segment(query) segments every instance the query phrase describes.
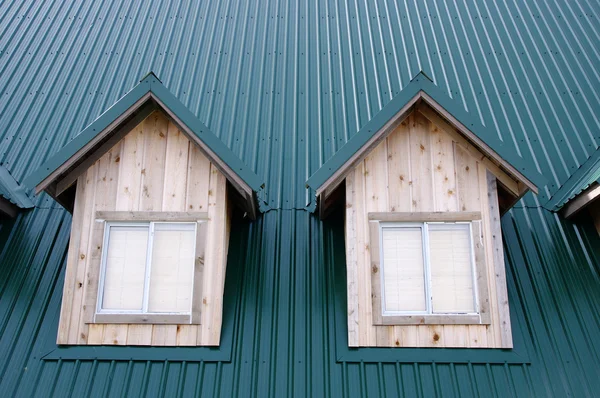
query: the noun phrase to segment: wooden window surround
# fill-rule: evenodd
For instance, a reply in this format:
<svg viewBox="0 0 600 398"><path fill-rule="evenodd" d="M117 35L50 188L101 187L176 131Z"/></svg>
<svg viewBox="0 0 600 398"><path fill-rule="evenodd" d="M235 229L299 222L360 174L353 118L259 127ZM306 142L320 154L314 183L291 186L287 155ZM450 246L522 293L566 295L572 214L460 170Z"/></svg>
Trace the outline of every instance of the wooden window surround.
<svg viewBox="0 0 600 398"><path fill-rule="evenodd" d="M102 255L93 257L90 266L90 273L98 282L98 289L90 292L86 299L85 305L97 310L88 312L91 316L85 322L91 324L170 324L174 325L183 324L200 324L202 299L202 278L206 240L206 230L208 218L208 212L155 212L97 211L94 229L94 239L100 246L98 251ZM149 279L147 274L145 278L144 305L145 311L119 311L102 309L101 300L103 293L108 240L111 227L128 225L142 227L147 226L149 235L154 223L167 223L196 224L194 228L195 238L195 254L190 311L177 313L148 312L148 291ZM145 261L145 271L150 266L150 253ZM152 248L151 243L147 243L148 247ZM147 249L149 254L151 249Z"/></svg>
<svg viewBox="0 0 600 398"><path fill-rule="evenodd" d="M481 212L390 212L388 213L368 213L371 248L372 271L371 276L373 325L442 325L446 324L459 325L479 324L483 325L490 324L488 283L481 223ZM442 225L468 225L471 242L470 247L473 271L474 310L466 313L434 313L432 309L431 280L430 262L429 258L428 229ZM392 228L397 229L402 227L420 228L424 238L419 244L423 245L423 265L426 275L424 279L424 290L427 309L422 311L384 311L385 303L383 280L385 265L382 260L382 237L384 228Z"/></svg>

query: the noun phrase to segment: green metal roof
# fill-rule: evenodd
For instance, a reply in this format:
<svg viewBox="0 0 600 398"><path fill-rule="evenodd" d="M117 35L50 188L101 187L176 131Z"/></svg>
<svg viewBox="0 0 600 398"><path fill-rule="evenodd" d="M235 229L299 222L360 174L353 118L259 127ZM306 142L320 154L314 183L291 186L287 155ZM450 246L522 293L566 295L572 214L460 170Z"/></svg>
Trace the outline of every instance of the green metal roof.
<svg viewBox="0 0 600 398"><path fill-rule="evenodd" d="M0 390L8 396L236 395L275 396L594 396L600 388L599 314L600 262L598 235L590 224L575 225L542 207L596 151L600 142L600 52L599 5L583 0L483 2L393 1L288 1L276 0L200 2L106 2L25 0L0 2L0 161L18 182L37 169L129 91L146 71L153 70L173 96L211 131L265 183L264 199L271 209L251 225L235 220L227 269L239 273L239 286L229 298L231 347L209 356L203 349L168 361L153 349L110 358L111 353L64 354L53 345L70 227L70 216L44 194L35 200L36 208L0 225ZM466 350L453 362L416 359L415 350L398 362L361 360L364 351L338 354L336 342L346 326L334 320L343 304L336 287L344 273L342 220L336 217L323 223L305 210L314 201L304 182L396 97L420 70L426 71L440 91L487 129L548 181L538 197L529 194L503 218L511 316L526 344L521 364L513 356L501 364L502 355L485 361L475 350Z"/></svg>
<svg viewBox="0 0 600 398"><path fill-rule="evenodd" d="M61 209L36 209L0 226L0 315L0 387L6 396L276 396L461 396L594 396L600 387L597 332L600 325L600 296L592 293L600 287L600 239L591 224L575 225L545 210L516 207L503 217L508 289L516 350L412 349L349 349L345 347L346 325L344 236L342 216L339 212L324 222L305 210L272 210L252 223L234 219L228 259L222 345L218 349L196 348L82 347L57 349L55 342L70 228L70 215Z"/></svg>
<svg viewBox="0 0 600 398"><path fill-rule="evenodd" d="M23 209L34 207L34 203L29 197L24 187L19 184L11 175L5 167L0 165L0 196L7 200L16 206Z"/></svg>
<svg viewBox="0 0 600 398"><path fill-rule="evenodd" d="M149 69L155 73L173 96L211 131L265 183L265 195L269 208L304 208L314 200L304 182L410 83L410 79L423 70L452 103L498 135L504 147L524 158L528 168L541 173L548 182L537 199L525 197L528 206L546 202L600 145L600 95L598 7L586 1L516 1L500 3L413 1L339 2L289 1L220 2L218 6L161 1L136 5L114 2L101 5L82 1L68 2L5 1L0 4L0 113L0 161L19 182L36 170L128 92Z"/></svg>
<svg viewBox="0 0 600 398"><path fill-rule="evenodd" d="M557 211L582 192L594 183L600 183L600 147L595 152L563 185L552 197L545 205L545 207L553 211Z"/></svg>

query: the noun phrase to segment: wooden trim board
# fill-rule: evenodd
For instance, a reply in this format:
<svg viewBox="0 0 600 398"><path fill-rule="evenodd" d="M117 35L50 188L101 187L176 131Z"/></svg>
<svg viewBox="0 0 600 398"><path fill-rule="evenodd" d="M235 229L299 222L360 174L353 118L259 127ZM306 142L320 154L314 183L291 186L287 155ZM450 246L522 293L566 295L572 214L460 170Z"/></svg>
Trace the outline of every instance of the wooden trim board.
<svg viewBox="0 0 600 398"><path fill-rule="evenodd" d="M96 211L96 221L147 221L145 222L160 221L188 222L208 220L208 212L169 212L147 211Z"/></svg>
<svg viewBox="0 0 600 398"><path fill-rule="evenodd" d="M455 222L481 220L481 212L369 212L368 217L369 221L394 222Z"/></svg>

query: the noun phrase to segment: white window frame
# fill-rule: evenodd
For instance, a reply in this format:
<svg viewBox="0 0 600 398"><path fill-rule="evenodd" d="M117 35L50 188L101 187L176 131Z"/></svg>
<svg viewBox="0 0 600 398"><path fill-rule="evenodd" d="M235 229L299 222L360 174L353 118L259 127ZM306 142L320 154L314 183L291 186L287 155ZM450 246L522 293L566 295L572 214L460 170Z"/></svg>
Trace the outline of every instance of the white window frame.
<svg viewBox="0 0 600 398"><path fill-rule="evenodd" d="M422 222L418 223L410 222L381 222L379 225L379 242L380 258L381 298L382 316L389 316L418 315L479 315L479 300L476 277L477 273L475 262L473 243L472 222ZM464 225L468 226L471 275L473 290L473 299L475 312L434 312L432 306L433 297L432 292L431 262L430 260L429 227L443 226L449 228L456 228ZM383 233L385 229L395 230L403 228L419 228L421 231L421 237L423 258L424 280L424 292L426 307L426 311L388 311L385 307L385 269L383 241Z"/></svg>
<svg viewBox="0 0 600 398"><path fill-rule="evenodd" d="M152 258L154 239L155 224L176 224L193 226L194 236L194 253L196 251L198 228L198 222L182 221L139 221L135 222L119 221L106 221L104 229L103 241L97 299L96 303L95 322L102 323L167 323L188 324L192 322L192 315L195 286L194 267L192 267L190 275L192 280L190 296L191 296L189 311L181 312L148 312L148 305L151 273L152 271ZM111 227L148 227L148 237L143 298L142 310L125 310L103 309L103 301L109 238Z"/></svg>

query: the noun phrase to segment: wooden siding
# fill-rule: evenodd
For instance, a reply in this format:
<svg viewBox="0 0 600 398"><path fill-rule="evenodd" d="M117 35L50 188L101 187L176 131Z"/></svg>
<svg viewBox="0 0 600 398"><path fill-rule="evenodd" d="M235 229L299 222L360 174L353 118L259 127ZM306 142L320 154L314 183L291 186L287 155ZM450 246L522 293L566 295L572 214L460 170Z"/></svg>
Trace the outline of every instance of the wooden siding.
<svg viewBox="0 0 600 398"><path fill-rule="evenodd" d="M505 283L498 283L497 278L488 277L491 325L435 325L373 326L371 279L371 262L368 212L481 212L487 275L499 275L495 262L502 261L502 242L497 230L499 217L496 198L490 201L487 176L488 168L482 161L482 156L465 147L463 142L433 123L417 110L405 120L362 161L346 179L346 236L348 291L348 337L350 346L417 347L478 347L495 348L512 346ZM502 311L498 307L498 297L502 298ZM509 177L504 174L498 177L504 180ZM491 194L496 195L495 184ZM504 278L503 271L499 277Z"/></svg>
<svg viewBox="0 0 600 398"><path fill-rule="evenodd" d="M226 179L193 144L161 112L154 112L90 167L77 181L77 188L57 344L145 345L174 346L219 345L222 315L222 301L230 220L230 207L227 200ZM96 222L96 213L109 211L158 212L208 212L206 251L204 261L200 325L93 324L88 323L96 309L85 307L86 297L97 294L98 270L90 267L100 255L103 222Z"/></svg>

